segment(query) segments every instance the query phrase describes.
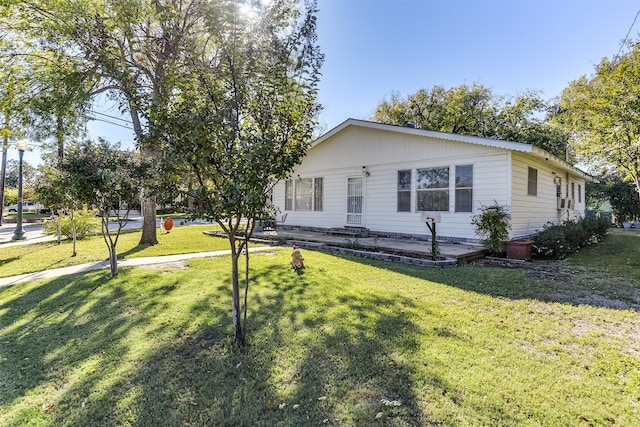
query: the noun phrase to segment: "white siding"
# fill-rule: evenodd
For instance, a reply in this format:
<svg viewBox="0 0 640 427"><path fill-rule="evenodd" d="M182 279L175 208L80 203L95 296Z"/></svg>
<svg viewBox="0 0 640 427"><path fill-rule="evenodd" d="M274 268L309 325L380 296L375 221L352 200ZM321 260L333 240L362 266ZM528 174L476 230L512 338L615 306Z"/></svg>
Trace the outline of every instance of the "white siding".
<svg viewBox="0 0 640 427"><path fill-rule="evenodd" d="M420 212L416 212L416 198L415 183L416 169L435 167L450 167L450 210L442 213L442 221L438 226L438 235L457 238L476 238L469 218L483 205L491 204L495 200L501 203L507 203L509 199L508 183L509 175L506 165L509 151L503 149L394 133L355 127L349 127L309 151L305 159L292 175L294 180L298 177L305 178L322 177L324 181L323 212L304 212L288 211L286 225L326 228L346 226L346 198L347 176L363 176L363 166L366 166L369 176L365 176L365 201L363 226L377 232L429 235L428 228L420 220ZM455 213L455 165L473 165L473 213ZM412 170L411 212L397 212L397 174L398 170ZM284 184L279 182L274 191L274 203L284 212Z"/></svg>
<svg viewBox="0 0 640 427"><path fill-rule="evenodd" d="M563 220L583 216L585 208L584 191L585 183L584 179L568 173L555 166L551 163L542 159L533 159L520 153L513 152L513 178L511 213L512 217L512 228L511 233L514 237L530 235L543 228L547 222L558 223ZM575 207L571 210L557 210L556 186L553 180L557 177L562 178L562 196L571 198L571 183L575 184ZM537 196L527 195L528 167L536 168L538 172L538 179ZM578 202L578 184L582 188L581 203ZM568 183L568 197L567 195L567 182Z"/></svg>
<svg viewBox="0 0 640 427"><path fill-rule="evenodd" d="M449 167L449 211L440 213L442 220L438 227L438 235L442 237L469 239L478 239L470 218L483 207L497 202L510 207L512 218L512 237L531 235L549 222L557 222L569 215L577 216L584 212L584 179L571 174L568 181L575 183L576 207L571 212L557 210L554 176L560 176L566 183L567 167L534 155L513 151L506 148L439 139L423 136L356 126L348 126L309 150L302 164L291 174L294 181L298 178L323 178L323 211L284 211L284 182L278 183L274 190L274 203L281 211L288 214L286 225L321 228L346 227L347 177L363 176L365 192L363 226L374 232L425 235L431 234L416 210L416 169L435 167ZM473 213L455 213L455 165L473 165ZM397 212L397 174L398 170L412 170L411 212ZM538 170L538 196L527 196L528 165ZM577 193L579 184L582 192L579 204Z"/></svg>

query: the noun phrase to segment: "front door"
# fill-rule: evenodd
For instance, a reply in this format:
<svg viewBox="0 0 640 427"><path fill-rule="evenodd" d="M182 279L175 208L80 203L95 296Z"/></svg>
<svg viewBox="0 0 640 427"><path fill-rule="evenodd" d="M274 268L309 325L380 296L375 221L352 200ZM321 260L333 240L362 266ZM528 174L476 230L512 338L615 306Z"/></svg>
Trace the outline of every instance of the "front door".
<svg viewBox="0 0 640 427"><path fill-rule="evenodd" d="M359 226L363 225L363 215L364 197L363 178L361 177L348 178L347 193L347 225L352 225Z"/></svg>

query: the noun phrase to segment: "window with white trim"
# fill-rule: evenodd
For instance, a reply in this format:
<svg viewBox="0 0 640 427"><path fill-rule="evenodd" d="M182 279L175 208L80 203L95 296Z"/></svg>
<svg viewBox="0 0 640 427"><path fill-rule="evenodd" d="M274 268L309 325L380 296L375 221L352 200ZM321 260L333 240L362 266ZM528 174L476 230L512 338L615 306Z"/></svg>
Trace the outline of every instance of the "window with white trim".
<svg viewBox="0 0 640 427"><path fill-rule="evenodd" d="M314 200L313 211L323 211L323 177L314 178Z"/></svg>
<svg viewBox="0 0 640 427"><path fill-rule="evenodd" d="M534 168L530 167L528 167L528 187L527 194L533 196L537 196L538 171Z"/></svg>
<svg viewBox="0 0 640 427"><path fill-rule="evenodd" d="M582 188L581 184L578 184L578 202L581 203L582 201Z"/></svg>
<svg viewBox="0 0 640 427"><path fill-rule="evenodd" d="M473 165L462 165L456 166L455 189L455 212L472 212L473 188Z"/></svg>
<svg viewBox="0 0 640 427"><path fill-rule="evenodd" d="M285 183L285 210L293 210L293 181L291 180L286 180Z"/></svg>
<svg viewBox="0 0 640 427"><path fill-rule="evenodd" d="M449 211L449 167L438 168L418 169L416 176L416 191L417 211Z"/></svg>
<svg viewBox="0 0 640 427"><path fill-rule="evenodd" d="M398 172L397 179L397 212L411 212L411 170L403 170Z"/></svg>
<svg viewBox="0 0 640 427"><path fill-rule="evenodd" d="M295 187L295 211L312 211L313 191L313 180L310 178L305 178L296 180Z"/></svg>
<svg viewBox="0 0 640 427"><path fill-rule="evenodd" d="M571 182L571 199L575 200L575 183L573 182Z"/></svg>
<svg viewBox="0 0 640 427"><path fill-rule="evenodd" d="M315 178L303 178L295 180L289 180L285 181L285 210L292 211L323 211L323 177Z"/></svg>

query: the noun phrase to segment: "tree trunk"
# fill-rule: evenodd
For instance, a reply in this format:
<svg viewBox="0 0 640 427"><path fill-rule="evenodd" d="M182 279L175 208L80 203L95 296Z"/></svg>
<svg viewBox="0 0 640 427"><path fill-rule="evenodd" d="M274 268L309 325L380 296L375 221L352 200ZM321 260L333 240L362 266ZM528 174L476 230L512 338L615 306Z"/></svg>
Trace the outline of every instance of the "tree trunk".
<svg viewBox="0 0 640 427"><path fill-rule="evenodd" d="M234 339L234 343L239 346L243 346L245 343L245 336L241 318L240 300L239 281L239 272L238 263L240 252L236 249L234 240L233 242L230 236L230 241L232 245L232 288L233 310Z"/></svg>
<svg viewBox="0 0 640 427"><path fill-rule="evenodd" d="M62 162L64 155L64 129L63 118L62 114L58 112L57 116L56 127L57 156L57 167L59 168Z"/></svg>
<svg viewBox="0 0 640 427"><path fill-rule="evenodd" d="M73 245L72 257L75 257L77 254L77 236L76 232L75 219L74 211L72 208L71 212L70 223L72 235Z"/></svg>
<svg viewBox="0 0 640 427"><path fill-rule="evenodd" d="M142 245L154 245L158 243L157 237L156 220L156 206L155 199L151 197L145 197L142 201L141 205L142 205L143 222L142 227L142 235L139 244Z"/></svg>
<svg viewBox="0 0 640 427"><path fill-rule="evenodd" d="M109 246L109 259L110 263L111 277L114 278L118 276L118 271L117 258L116 247L114 244L110 245Z"/></svg>
<svg viewBox="0 0 640 427"><path fill-rule="evenodd" d="M139 245L154 245L158 243L157 237L156 220L156 207L155 198L146 195L141 201L141 206L143 218L142 233ZM142 127L136 106L130 101L129 104L131 118L140 149L141 156L145 158L153 157L153 153L145 147L143 130Z"/></svg>
<svg viewBox="0 0 640 427"><path fill-rule="evenodd" d="M56 215L55 213L54 215L54 219L56 226L57 244L60 245L61 243L61 216L59 210Z"/></svg>
<svg viewBox="0 0 640 427"><path fill-rule="evenodd" d="M101 226L103 239L108 248L109 254L109 260L111 273L111 277L113 278L117 277L118 273L117 259L116 254L116 250L117 238L114 242L111 235L110 235L108 226L109 224L109 208L107 208L101 212Z"/></svg>

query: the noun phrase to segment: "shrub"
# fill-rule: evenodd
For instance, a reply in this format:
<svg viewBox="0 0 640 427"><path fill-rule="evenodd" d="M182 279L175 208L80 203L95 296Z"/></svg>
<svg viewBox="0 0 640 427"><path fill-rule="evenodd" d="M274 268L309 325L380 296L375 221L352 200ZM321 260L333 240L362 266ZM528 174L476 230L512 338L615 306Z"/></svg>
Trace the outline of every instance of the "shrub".
<svg viewBox="0 0 640 427"><path fill-rule="evenodd" d="M476 228L476 232L479 236L484 237L482 244L492 253L499 253L504 251L504 245L509 237L509 230L510 226L509 222L510 218L509 208L496 202L492 205L488 206L483 206L480 213L473 216L471 222Z"/></svg>
<svg viewBox="0 0 640 427"><path fill-rule="evenodd" d="M582 219L570 220L565 221L561 224L555 224L549 223L538 233L532 239L532 246L536 255L549 258L561 259L585 246L596 243L604 237L608 228L610 227L610 223L607 219L601 218L580 218Z"/></svg>
<svg viewBox="0 0 640 427"><path fill-rule="evenodd" d="M90 210L84 209L79 211L74 211L74 219L76 230L76 237L79 241L87 237L87 236L96 234L100 228L100 219L96 217L97 211L95 210ZM61 230L61 234L72 239L71 218L70 214L59 217ZM44 229L45 234L55 235L57 233L56 220L54 219L50 219L45 222Z"/></svg>
<svg viewBox="0 0 640 427"><path fill-rule="evenodd" d="M5 206L17 204L18 194L18 189L12 188L5 188L4 193L4 202ZM24 196L23 199L24 201Z"/></svg>

